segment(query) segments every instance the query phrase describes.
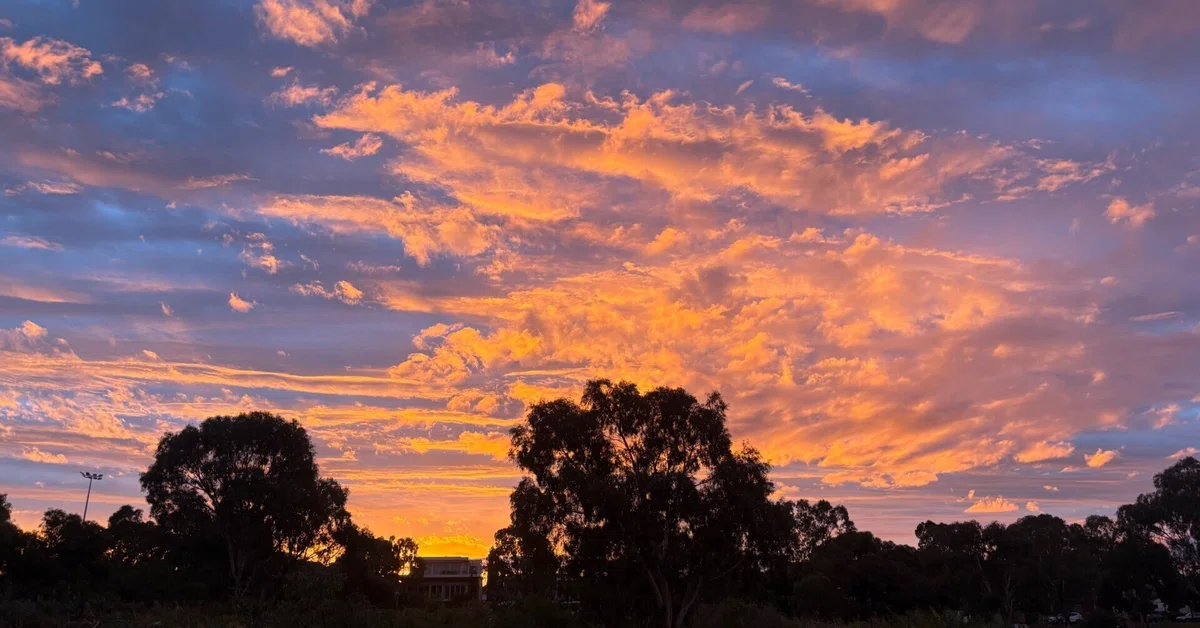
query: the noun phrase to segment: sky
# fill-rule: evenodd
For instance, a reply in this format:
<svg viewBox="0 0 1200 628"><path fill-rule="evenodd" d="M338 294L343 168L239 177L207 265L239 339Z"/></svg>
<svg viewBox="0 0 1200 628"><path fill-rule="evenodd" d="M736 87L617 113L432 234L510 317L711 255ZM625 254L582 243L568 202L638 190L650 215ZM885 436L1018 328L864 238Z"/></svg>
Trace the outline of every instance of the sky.
<svg viewBox="0 0 1200 628"><path fill-rule="evenodd" d="M733 436L770 460L779 496L843 502L860 528L906 543L922 520L1007 520L1042 511L1073 521L1112 510L1151 488L1152 474L1200 447L1200 63L1200 3L1192 0L211 0L13 0L0 8L0 488L28 529L46 508L82 509L88 471L106 474L92 491L89 515L102 519L123 503L144 505L137 482L162 434L206 418L263 408L300 421L312 436L321 470L349 488L351 513L377 534L415 537L423 554L483 556L508 514L507 496L521 474L507 459L507 432L537 400L578 396L589 377L723 393Z"/></svg>

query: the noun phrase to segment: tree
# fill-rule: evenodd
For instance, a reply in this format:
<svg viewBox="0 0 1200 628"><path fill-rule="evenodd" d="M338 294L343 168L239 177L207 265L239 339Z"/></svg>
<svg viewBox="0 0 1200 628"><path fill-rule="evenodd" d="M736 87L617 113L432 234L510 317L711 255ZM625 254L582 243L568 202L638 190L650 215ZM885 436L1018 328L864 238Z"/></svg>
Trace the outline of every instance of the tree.
<svg viewBox="0 0 1200 628"><path fill-rule="evenodd" d="M524 480L513 501L513 522L537 521L543 529L530 528L564 558L564 569L568 576L597 584L580 588L586 595L599 595L602 587L624 587L623 594L605 599L627 599L624 609L640 603L654 609L666 628L682 627L698 599L749 559L759 538L754 531L769 513L774 486L767 478L768 467L751 448L734 452L726 424L726 405L715 392L702 404L682 389L658 388L642 395L634 384L596 380L588 383L580 405L564 399L536 404L529 411L526 423L512 429L512 459L533 477Z"/></svg>
<svg viewBox="0 0 1200 628"><path fill-rule="evenodd" d="M12 509L6 494L0 494L0 582L9 577L17 561L26 542L26 535L11 521Z"/></svg>
<svg viewBox="0 0 1200 628"><path fill-rule="evenodd" d="M918 525L915 531L923 569L931 582L931 592L938 598L934 601L938 606L975 613L994 610L991 585L985 566L988 556L988 546L985 540L983 527L976 521L945 523L927 521Z"/></svg>
<svg viewBox="0 0 1200 628"><path fill-rule="evenodd" d="M351 523L340 528L336 534L336 539L343 551L332 566L344 577L343 591L350 595L361 595L377 606L395 607L401 593L401 580L403 576L412 572L416 566L418 546L411 538L377 537L368 530Z"/></svg>
<svg viewBox="0 0 1200 628"><path fill-rule="evenodd" d="M990 569L994 578L992 588L1001 598L1005 612L1009 615L1015 610L1045 614L1066 612L1070 604L1093 599L1098 568L1087 550L1085 536L1079 527L1071 528L1060 518L1047 514L1023 517L1007 527L994 523L984 531L985 541L992 546L988 548Z"/></svg>
<svg viewBox="0 0 1200 628"><path fill-rule="evenodd" d="M319 554L334 549L334 531L349 520L345 507L347 492L333 480L320 477L308 435L298 423L262 411L235 416L216 416L176 433L167 433L159 442L153 463L140 479L154 518L168 532L186 537L215 539L223 546L229 581L235 596L245 592L267 561L279 556L301 559L320 558Z"/></svg>
<svg viewBox="0 0 1200 628"><path fill-rule="evenodd" d="M1169 549L1176 567L1186 585L1188 601L1192 603L1200 602L1200 461L1193 457L1186 457L1154 476L1154 492L1139 495L1135 503L1121 508L1119 518L1131 527L1140 529L1142 534L1162 543Z"/></svg>
<svg viewBox="0 0 1200 628"><path fill-rule="evenodd" d="M115 562L125 565L134 565L150 560L162 558L163 549L160 543L159 531L154 523L143 519L143 511L128 505L123 505L109 517L107 529L109 555Z"/></svg>
<svg viewBox="0 0 1200 628"><path fill-rule="evenodd" d="M900 614L924 604L919 578L918 557L914 548L879 539L869 532L847 531L820 545L813 553L810 566L803 577L796 581L791 606L794 613L814 615L827 619L847 620L874 616Z"/></svg>
<svg viewBox="0 0 1200 628"><path fill-rule="evenodd" d="M488 599L492 601L512 601L534 596L550 599L560 597L556 589L559 567L558 558L544 536L529 533L512 525L496 532L493 546L487 555L487 583Z"/></svg>
<svg viewBox="0 0 1200 628"><path fill-rule="evenodd" d="M105 530L95 522L83 520L78 514L69 514L59 509L50 509L44 512L36 543L29 547L25 557L26 568L38 572L39 587L59 589L56 593L84 593L93 591L106 583L108 577Z"/></svg>
<svg viewBox="0 0 1200 628"><path fill-rule="evenodd" d="M784 502L790 510L794 521L793 537L795 541L795 552L791 559L798 562L808 560L816 549L838 536L857 531L855 524L850 519L847 509L840 505L835 506L825 499L812 503L807 500L801 499L794 502Z"/></svg>
<svg viewBox="0 0 1200 628"><path fill-rule="evenodd" d="M1181 582L1174 567L1169 549L1165 546L1134 530L1121 529L1118 523L1117 532L1110 544L1098 547L1101 578L1098 589L1098 601L1103 608L1120 610L1140 619L1154 609L1154 599L1178 603Z"/></svg>

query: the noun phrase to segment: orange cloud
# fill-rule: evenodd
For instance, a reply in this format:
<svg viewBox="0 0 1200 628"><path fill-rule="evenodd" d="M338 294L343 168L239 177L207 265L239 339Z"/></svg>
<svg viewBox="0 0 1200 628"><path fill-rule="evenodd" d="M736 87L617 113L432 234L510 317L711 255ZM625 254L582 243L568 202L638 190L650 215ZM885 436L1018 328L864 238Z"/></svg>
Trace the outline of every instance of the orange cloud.
<svg viewBox="0 0 1200 628"><path fill-rule="evenodd" d="M1119 452L1115 450L1104 450L1098 448L1096 452L1084 456L1087 466L1091 468L1098 468L1104 466L1119 456Z"/></svg>
<svg viewBox="0 0 1200 628"><path fill-rule="evenodd" d="M982 497L964 511L970 513L1002 513L1015 511L1019 509L1018 505L1001 497Z"/></svg>
<svg viewBox="0 0 1200 628"><path fill-rule="evenodd" d="M65 464L69 461L65 455L40 451L37 447L23 449L20 455L24 459L36 462L48 464Z"/></svg>
<svg viewBox="0 0 1200 628"><path fill-rule="evenodd" d="M446 254L461 256L479 255L498 242L499 228L478 221L470 210L464 208L420 207L420 202L410 194L390 200L365 197L326 196L276 196L263 202L257 210L263 215L288 219L296 223L319 225L335 233L385 233L402 241L406 253L423 265L429 264L435 255Z"/></svg>
<svg viewBox="0 0 1200 628"><path fill-rule="evenodd" d="M585 100L571 100L562 85L548 83L522 93L502 107L458 101L455 88L429 93L370 84L340 102L334 111L313 118L318 127L387 134L412 147L406 157L393 163L392 171L410 180L440 187L477 212L526 220L559 220L574 217L597 202L599 195L588 193L593 186L638 184L644 188L662 190L681 200L707 200L742 189L794 207L838 214L928 211L949 201L943 189L952 182L988 177L989 171L1020 156L1013 149L967 136L935 137L893 128L884 122L840 119L819 109L809 116L783 104L748 112L683 101L673 92L661 92L643 100L627 94L620 102L589 95Z"/></svg>
<svg viewBox="0 0 1200 628"><path fill-rule="evenodd" d="M462 432L454 440L442 441L437 441L424 438L404 438L399 440L399 447L405 450L409 450L422 454L432 451L446 451L489 456L498 461L506 461L510 445L510 439L507 434L499 432L480 433L476 432Z"/></svg>
<svg viewBox="0 0 1200 628"><path fill-rule="evenodd" d="M1076 449L1073 444L1066 442L1038 442L1018 452L1013 458L1018 462L1027 463L1031 463L1067 457Z"/></svg>
<svg viewBox="0 0 1200 628"><path fill-rule="evenodd" d="M649 255L656 255L686 243L689 237L687 233L673 227L667 227L655 237L655 239L644 247L645 253Z"/></svg>

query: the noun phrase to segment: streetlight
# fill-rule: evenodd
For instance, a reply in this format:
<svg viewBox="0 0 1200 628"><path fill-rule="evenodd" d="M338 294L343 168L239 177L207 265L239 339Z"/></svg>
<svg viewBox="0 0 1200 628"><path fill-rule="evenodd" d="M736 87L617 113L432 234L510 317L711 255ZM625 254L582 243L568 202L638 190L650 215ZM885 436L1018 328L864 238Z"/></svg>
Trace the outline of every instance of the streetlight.
<svg viewBox="0 0 1200 628"><path fill-rule="evenodd" d="M93 481L98 481L103 479L103 474L96 474L88 472L81 472L81 475L89 480L89 486L86 499L85 500L85 508L83 514L83 520L86 521L87 510Z"/></svg>

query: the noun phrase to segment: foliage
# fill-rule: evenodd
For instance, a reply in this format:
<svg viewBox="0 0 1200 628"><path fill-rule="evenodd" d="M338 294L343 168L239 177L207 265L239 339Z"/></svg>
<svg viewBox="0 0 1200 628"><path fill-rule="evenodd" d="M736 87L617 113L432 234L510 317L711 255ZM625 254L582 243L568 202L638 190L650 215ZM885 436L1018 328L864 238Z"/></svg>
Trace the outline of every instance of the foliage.
<svg viewBox="0 0 1200 628"><path fill-rule="evenodd" d="M643 394L631 384L595 381L578 404L564 400L537 403L512 434L512 459L529 474L510 494L511 524L497 532L487 565L489 602L444 605L423 600L412 583L422 578L416 545L410 538L382 538L351 521L345 510L346 490L319 474L308 437L300 425L266 413L214 418L164 437L142 483L149 496L151 518L132 506L121 506L103 526L55 508L46 511L36 532L14 526L7 497L0 495L0 626L389 626L409 628L472 625L494 628L775 627L951 628L969 625L1013 626L1086 607L1085 627L1108 628L1144 621L1158 599L1175 608L1199 603L1200 461L1187 457L1155 476L1154 491L1119 509L1116 517L1094 516L1079 524L1041 513L1011 523L923 522L916 529L917 547L898 545L857 529L846 508L825 501L775 500L767 466L749 447L735 450L725 424L725 404L715 393L702 403L681 389L659 388Z"/></svg>
<svg viewBox="0 0 1200 628"><path fill-rule="evenodd" d="M622 594L632 604L654 609L668 628L682 626L702 594L710 591L742 564L755 541L756 524L767 516L773 485L767 478L768 467L751 448L735 452L725 424L725 404L715 392L703 404L681 389L659 388L642 395L634 384L590 381L580 405L564 400L539 403L530 410L527 424L513 428L513 459L530 474L514 492L514 520L532 522L515 536L538 533L564 556L563 571L581 583L577 591L585 598L616 577L628 584Z"/></svg>
<svg viewBox="0 0 1200 628"><path fill-rule="evenodd" d="M204 421L199 427L189 426L177 433L168 433L160 440L153 463L140 479L155 520L171 534L220 542L227 560L230 585L236 596L244 593L265 570L268 560L279 564L281 555L298 560L320 558L319 553L334 547L334 532L350 518L345 509L347 493L335 480L319 477L312 446L302 426L268 413L256 412L233 417L219 416Z"/></svg>
<svg viewBox="0 0 1200 628"><path fill-rule="evenodd" d="M1123 507L1118 515L1131 526L1137 527L1147 536L1164 544L1170 551L1175 567L1182 579L1188 601L1200 605L1200 460L1188 456L1155 476L1153 492L1139 496L1134 504Z"/></svg>
<svg viewBox="0 0 1200 628"><path fill-rule="evenodd" d="M346 524L334 535L342 551L333 566L344 579L342 587L345 594L361 596L373 604L383 607L394 607L399 603L402 592L402 576L410 573L417 568L417 544L410 539L383 538L353 524Z"/></svg>

